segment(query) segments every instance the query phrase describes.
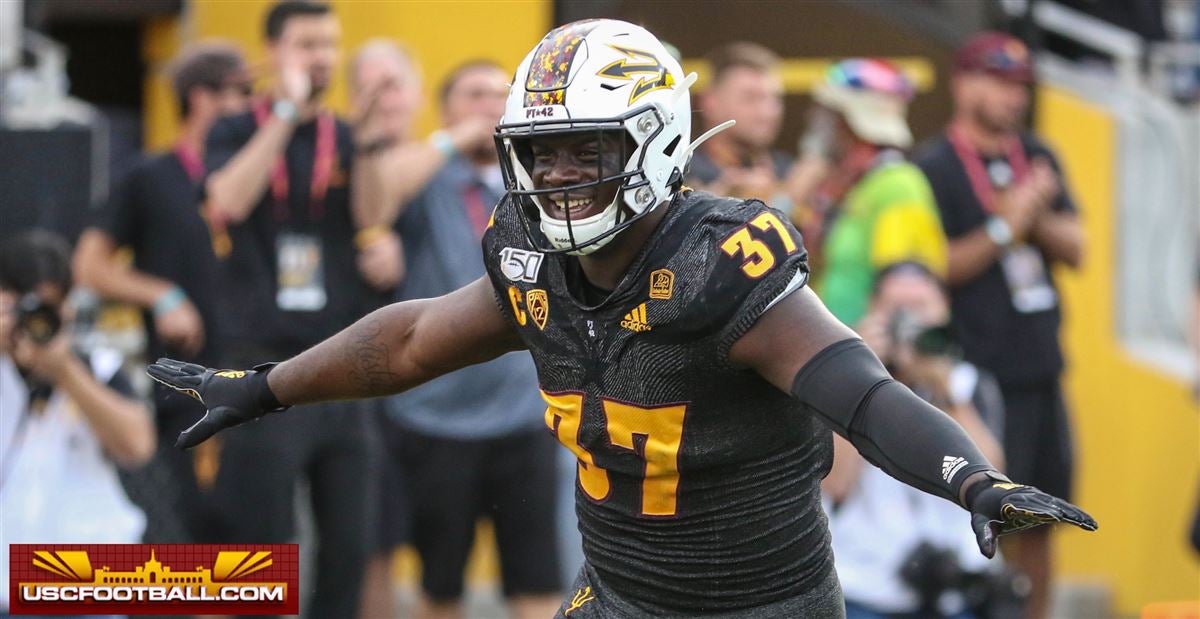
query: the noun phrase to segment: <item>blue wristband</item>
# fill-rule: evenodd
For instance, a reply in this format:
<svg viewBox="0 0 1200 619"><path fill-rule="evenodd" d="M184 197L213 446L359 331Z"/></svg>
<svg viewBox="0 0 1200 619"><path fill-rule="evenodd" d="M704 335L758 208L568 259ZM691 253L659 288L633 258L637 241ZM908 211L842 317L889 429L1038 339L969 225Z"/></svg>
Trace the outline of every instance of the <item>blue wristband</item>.
<svg viewBox="0 0 1200 619"><path fill-rule="evenodd" d="M160 296L154 303L152 307L152 313L156 318L179 307L188 298L183 290L177 285L172 287L169 291Z"/></svg>

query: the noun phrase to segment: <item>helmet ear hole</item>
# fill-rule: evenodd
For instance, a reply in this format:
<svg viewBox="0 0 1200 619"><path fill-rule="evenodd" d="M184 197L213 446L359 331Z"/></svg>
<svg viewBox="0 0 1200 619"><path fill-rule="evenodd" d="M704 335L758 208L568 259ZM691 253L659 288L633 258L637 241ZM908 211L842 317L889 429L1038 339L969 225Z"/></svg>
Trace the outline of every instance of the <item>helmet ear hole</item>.
<svg viewBox="0 0 1200 619"><path fill-rule="evenodd" d="M666 157L672 157L676 148L681 141L683 135L677 135L674 139L670 141L666 147L664 148L663 153Z"/></svg>

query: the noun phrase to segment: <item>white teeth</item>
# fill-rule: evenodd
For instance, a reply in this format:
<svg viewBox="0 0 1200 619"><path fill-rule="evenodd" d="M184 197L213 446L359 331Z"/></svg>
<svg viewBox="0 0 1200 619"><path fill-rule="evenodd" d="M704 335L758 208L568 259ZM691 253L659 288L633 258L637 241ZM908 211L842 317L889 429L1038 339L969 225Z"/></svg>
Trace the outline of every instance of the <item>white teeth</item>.
<svg viewBox="0 0 1200 619"><path fill-rule="evenodd" d="M579 199L575 200L570 200L565 203L561 200L553 200L554 204L561 210L572 211L577 210L581 210L591 204L591 199Z"/></svg>

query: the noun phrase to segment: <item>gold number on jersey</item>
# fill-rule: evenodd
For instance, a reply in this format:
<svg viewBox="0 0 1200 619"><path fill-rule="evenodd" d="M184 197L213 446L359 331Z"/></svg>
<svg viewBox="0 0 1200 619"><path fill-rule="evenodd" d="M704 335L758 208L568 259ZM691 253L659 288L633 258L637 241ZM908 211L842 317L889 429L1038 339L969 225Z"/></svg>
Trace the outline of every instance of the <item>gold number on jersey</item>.
<svg viewBox="0 0 1200 619"><path fill-rule="evenodd" d="M788 255L794 254L797 249L796 243L791 237L783 223L774 213L768 211L761 214L750 222L751 225L765 232L769 230L774 229L778 235Z"/></svg>
<svg viewBox="0 0 1200 619"><path fill-rule="evenodd" d="M542 397L547 403L547 409L545 413L545 422L560 442L575 454L578 460L578 477L580 486L589 497L597 501L607 498L610 488L609 478L606 470L594 464L592 455L579 445L579 434L583 405L583 394L570 392L558 394L553 394L542 391Z"/></svg>
<svg viewBox="0 0 1200 619"><path fill-rule="evenodd" d="M678 404L647 408L603 398L602 404L606 420L608 437L612 445L635 452L645 461L642 489L642 514L649 516L671 516L676 514L678 489L680 478L678 460L687 405ZM594 463L593 456L579 444L579 433L583 407L583 395L578 393L551 394L543 391L542 396L548 404L544 420L560 442L578 457L579 483L585 494L597 502L609 497L610 485L607 471Z"/></svg>
<svg viewBox="0 0 1200 619"><path fill-rule="evenodd" d="M754 238L746 227L742 227L729 236L720 246L723 251L731 257L740 252L746 259L740 268L747 276L756 279L762 276L773 268L775 264L775 259L767 244Z"/></svg>
<svg viewBox="0 0 1200 619"><path fill-rule="evenodd" d="M651 408L644 408L605 399L603 405L607 421L607 430L612 444L633 451L646 461L642 489L642 515L669 516L675 514L678 487L680 479L678 461L686 406L682 404Z"/></svg>
<svg viewBox="0 0 1200 619"><path fill-rule="evenodd" d="M798 250L795 241L790 237L784 224L775 214L768 211L757 216L746 225L736 230L724 240L720 246L723 251L732 258L740 252L746 259L741 267L746 276L756 279L763 276L775 266L776 259L767 244L755 238L749 229L751 226L764 232L774 229L778 235L788 256Z"/></svg>

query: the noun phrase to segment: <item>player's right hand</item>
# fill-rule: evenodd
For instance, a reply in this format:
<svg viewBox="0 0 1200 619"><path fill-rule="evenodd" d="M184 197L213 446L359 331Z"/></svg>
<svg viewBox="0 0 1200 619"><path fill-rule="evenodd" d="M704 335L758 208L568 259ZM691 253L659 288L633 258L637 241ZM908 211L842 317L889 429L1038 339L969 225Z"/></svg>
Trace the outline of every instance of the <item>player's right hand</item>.
<svg viewBox="0 0 1200 619"><path fill-rule="evenodd" d="M264 364L249 370L219 370L166 358L161 358L146 369L151 378L179 392L194 398L203 404L207 410L202 418L180 434L175 447L182 449L191 448L209 438L219 431L257 418L269 413L286 410L270 390L267 381L267 374L276 364Z"/></svg>

